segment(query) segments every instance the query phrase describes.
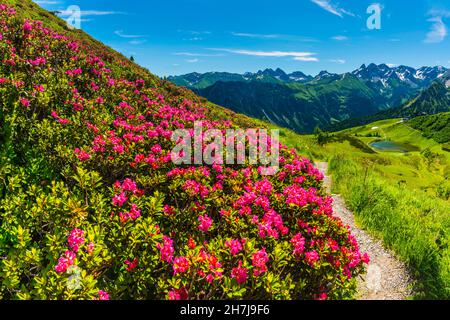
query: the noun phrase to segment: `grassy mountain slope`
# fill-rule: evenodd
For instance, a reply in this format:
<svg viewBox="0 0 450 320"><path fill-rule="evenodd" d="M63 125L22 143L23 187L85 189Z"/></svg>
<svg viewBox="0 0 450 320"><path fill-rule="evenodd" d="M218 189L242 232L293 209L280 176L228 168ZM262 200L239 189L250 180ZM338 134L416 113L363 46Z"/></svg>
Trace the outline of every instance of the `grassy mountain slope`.
<svg viewBox="0 0 450 320"><path fill-rule="evenodd" d="M409 125L414 128L421 131L425 137L430 138L440 143L446 143L450 141L450 113L437 113L439 114L428 116L421 116L408 121Z"/></svg>
<svg viewBox="0 0 450 320"><path fill-rule="evenodd" d="M218 158L213 165L175 164L172 160L181 157L192 164L191 147L214 148L207 141L191 143L195 121L201 122L204 128L216 128L216 134L231 129L262 127L262 123L212 104L189 91L162 80L79 31L67 31L59 19L27 0L11 1L19 10L0 4L0 197L0 299L338 299L351 298L355 291L355 280L363 271L367 256L360 253L352 235L332 214L331 201L321 188L323 176L310 162L285 146L280 146L279 171L249 163L247 158L243 164L222 164ZM278 142L264 140L262 148ZM210 151L216 156L223 155L219 148ZM184 147L184 151L172 151L175 146ZM264 176L264 169L268 169L274 174ZM181 135L172 139L175 129Z"/></svg>

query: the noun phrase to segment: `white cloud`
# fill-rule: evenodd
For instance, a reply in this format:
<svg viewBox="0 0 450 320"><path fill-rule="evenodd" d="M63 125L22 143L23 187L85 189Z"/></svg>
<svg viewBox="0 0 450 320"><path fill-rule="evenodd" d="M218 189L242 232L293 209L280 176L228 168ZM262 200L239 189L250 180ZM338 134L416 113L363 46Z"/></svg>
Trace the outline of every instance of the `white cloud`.
<svg viewBox="0 0 450 320"><path fill-rule="evenodd" d="M194 59L190 59L186 60L186 62L191 63L195 63L201 61L199 59L195 58Z"/></svg>
<svg viewBox="0 0 450 320"><path fill-rule="evenodd" d="M133 40L129 41L129 44L134 45L140 45L145 43L146 42L148 41L145 39L141 39L143 40Z"/></svg>
<svg viewBox="0 0 450 320"><path fill-rule="evenodd" d="M147 36L143 35L134 35L126 34L122 31L124 30L118 30L113 32L120 37L125 38L135 39L138 38L143 38Z"/></svg>
<svg viewBox="0 0 450 320"><path fill-rule="evenodd" d="M431 9L428 13L429 16L438 17L438 16L440 17L449 18L450 16L450 10L439 9L433 8L435 9Z"/></svg>
<svg viewBox="0 0 450 320"><path fill-rule="evenodd" d="M311 62L315 62L319 61L319 59L315 57L294 57L294 60L298 61Z"/></svg>
<svg viewBox="0 0 450 320"><path fill-rule="evenodd" d="M178 29L177 32L184 33L192 35L208 35L212 33L209 31L200 31L190 30L186 30Z"/></svg>
<svg viewBox="0 0 450 320"><path fill-rule="evenodd" d="M427 33L425 41L425 43L439 43L443 41L446 37L448 33L447 28L442 19L442 17L438 16L429 19L426 21L432 22L431 30Z"/></svg>
<svg viewBox="0 0 450 320"><path fill-rule="evenodd" d="M193 37L191 38L187 38L182 40L193 41L200 41L204 39L200 37Z"/></svg>
<svg viewBox="0 0 450 320"><path fill-rule="evenodd" d="M333 62L339 64L345 64L347 61L344 59L331 59L330 62Z"/></svg>
<svg viewBox="0 0 450 320"><path fill-rule="evenodd" d="M175 55L180 56L197 57L212 57L223 56L223 54L204 54L200 53L182 52L176 52L172 54Z"/></svg>
<svg viewBox="0 0 450 320"><path fill-rule="evenodd" d="M339 35L332 37L333 40L340 41L344 41L348 40L348 37L346 36L340 35Z"/></svg>
<svg viewBox="0 0 450 320"><path fill-rule="evenodd" d="M250 38L259 39L264 39L268 40L273 39L287 40L290 41L311 42L317 42L317 40L313 38L305 37L296 35L280 34L256 34L252 33L234 32L230 32L233 36Z"/></svg>
<svg viewBox="0 0 450 320"><path fill-rule="evenodd" d="M59 4L62 2L56 1L44 0L40 0L38 1L34 1L36 4L41 5L52 5Z"/></svg>
<svg viewBox="0 0 450 320"><path fill-rule="evenodd" d="M342 8L338 7L338 5L333 5L330 0L311 0L311 2L312 2L319 6L323 9L333 14L342 18L343 18L344 15L355 16L352 12L349 11Z"/></svg>
<svg viewBox="0 0 450 320"><path fill-rule="evenodd" d="M316 53L306 52L281 51L258 51L250 50L236 49L214 48L210 48L210 50L227 52L235 54L252 56L263 57L291 57L295 60L302 61L319 61L319 59L315 57Z"/></svg>
<svg viewBox="0 0 450 320"><path fill-rule="evenodd" d="M235 36L253 38L266 39L270 39L279 38L280 36L281 35L271 34L258 34L246 33L232 32L231 34Z"/></svg>

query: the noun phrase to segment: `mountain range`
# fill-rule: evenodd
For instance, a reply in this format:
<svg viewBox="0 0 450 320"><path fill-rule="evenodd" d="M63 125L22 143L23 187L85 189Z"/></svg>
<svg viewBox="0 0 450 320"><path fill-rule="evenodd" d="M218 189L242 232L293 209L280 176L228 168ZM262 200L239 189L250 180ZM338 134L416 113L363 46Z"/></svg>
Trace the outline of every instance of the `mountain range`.
<svg viewBox="0 0 450 320"><path fill-rule="evenodd" d="M327 129L331 131L339 131L351 127L364 125L379 120L394 118L413 118L426 115L435 115L442 112L446 112L450 111L450 70L441 75L427 87L421 90L415 97L403 104L397 107L381 111L374 114L359 118L353 118L328 126Z"/></svg>
<svg viewBox="0 0 450 320"><path fill-rule="evenodd" d="M247 72L243 74L222 72L194 73L178 76L169 77L168 80L178 85L185 86L202 96L213 102L249 116L264 119L281 126L287 127L301 133L310 133L318 126L326 128L347 121L373 115L383 111L395 108L406 104L431 85L435 80L440 79L446 74L447 69L441 66L416 68L405 66L390 67L386 64L377 64L371 63L348 73L338 74L322 71L315 76L308 75L300 71L287 73L279 68L275 70L271 69L261 70L255 73Z"/></svg>

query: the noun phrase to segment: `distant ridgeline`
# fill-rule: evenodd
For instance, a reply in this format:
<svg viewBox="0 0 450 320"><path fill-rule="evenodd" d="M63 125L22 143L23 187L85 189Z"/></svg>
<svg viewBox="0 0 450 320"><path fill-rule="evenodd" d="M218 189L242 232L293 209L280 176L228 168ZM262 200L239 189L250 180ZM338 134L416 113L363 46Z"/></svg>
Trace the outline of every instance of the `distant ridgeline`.
<svg viewBox="0 0 450 320"><path fill-rule="evenodd" d="M298 71L288 74L280 69L268 69L254 73L239 74L222 72L194 73L167 78L175 84L188 87L209 100L238 112L257 118L268 120L275 124L289 128L301 133L311 133L317 126L330 130L339 130L353 126L391 117L413 116L423 114L433 114L437 112L449 111L447 100L445 81L435 81L446 79L447 69L443 67L424 67L417 69L405 66L390 67L385 64L362 66L353 72L342 74L335 74L324 71L313 77Z"/></svg>

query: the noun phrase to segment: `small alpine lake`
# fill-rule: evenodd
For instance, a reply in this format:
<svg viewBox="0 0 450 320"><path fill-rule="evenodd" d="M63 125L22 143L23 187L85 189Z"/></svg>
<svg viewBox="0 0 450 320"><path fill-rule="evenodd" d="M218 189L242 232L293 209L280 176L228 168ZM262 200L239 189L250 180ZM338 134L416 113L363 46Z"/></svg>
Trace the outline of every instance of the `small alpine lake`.
<svg viewBox="0 0 450 320"><path fill-rule="evenodd" d="M385 152L397 152L404 153L412 151L417 151L420 149L415 146L412 145L399 143L391 141L386 140L384 141L376 141L369 144L372 148L378 151Z"/></svg>

